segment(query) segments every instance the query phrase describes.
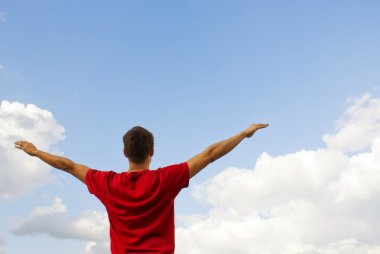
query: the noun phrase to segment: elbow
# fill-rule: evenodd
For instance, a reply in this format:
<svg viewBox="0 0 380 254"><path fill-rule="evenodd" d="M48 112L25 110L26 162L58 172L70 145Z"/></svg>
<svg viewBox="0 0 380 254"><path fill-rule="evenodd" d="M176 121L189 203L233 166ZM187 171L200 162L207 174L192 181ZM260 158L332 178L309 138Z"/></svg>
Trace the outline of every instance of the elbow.
<svg viewBox="0 0 380 254"><path fill-rule="evenodd" d="M64 172L71 173L72 175L73 169L71 166L68 165L63 165L61 168L61 170L66 171Z"/></svg>
<svg viewBox="0 0 380 254"><path fill-rule="evenodd" d="M64 162L61 168L64 171L68 173L73 174L73 173L75 169L75 163L74 163L70 161L69 161L65 163Z"/></svg>
<svg viewBox="0 0 380 254"><path fill-rule="evenodd" d="M217 160L217 157L216 157L212 155L210 155L209 159L208 157L208 162L209 164L212 163Z"/></svg>
<svg viewBox="0 0 380 254"><path fill-rule="evenodd" d="M217 158L215 154L215 150L214 147L210 146L212 147L207 148L205 152L205 156L208 164L209 164L215 161L216 159L217 161Z"/></svg>

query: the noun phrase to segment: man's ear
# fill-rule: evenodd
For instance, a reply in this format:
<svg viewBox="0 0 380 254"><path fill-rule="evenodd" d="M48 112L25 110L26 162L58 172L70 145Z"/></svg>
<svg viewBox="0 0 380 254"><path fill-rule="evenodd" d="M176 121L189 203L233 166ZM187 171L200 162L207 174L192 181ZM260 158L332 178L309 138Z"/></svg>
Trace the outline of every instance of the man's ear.
<svg viewBox="0 0 380 254"><path fill-rule="evenodd" d="M123 150L125 157L129 158L128 157L128 152L126 148L123 149Z"/></svg>
<svg viewBox="0 0 380 254"><path fill-rule="evenodd" d="M154 149L153 147L150 151L150 156L153 157L154 153Z"/></svg>

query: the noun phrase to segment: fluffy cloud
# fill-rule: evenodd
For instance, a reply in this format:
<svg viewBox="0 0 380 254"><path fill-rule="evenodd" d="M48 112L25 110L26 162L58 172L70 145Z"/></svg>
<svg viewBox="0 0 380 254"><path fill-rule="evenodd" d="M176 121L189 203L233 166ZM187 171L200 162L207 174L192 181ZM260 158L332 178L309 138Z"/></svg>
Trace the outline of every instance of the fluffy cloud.
<svg viewBox="0 0 380 254"><path fill-rule="evenodd" d="M110 246L109 242L102 243L98 243L93 241L90 241L85 245L84 254L108 254L110 251Z"/></svg>
<svg viewBox="0 0 380 254"><path fill-rule="evenodd" d="M338 121L337 126L338 132L332 135L324 135L323 139L326 143L328 148L346 151L359 151L369 146L373 139L380 137L380 100L376 98L372 98L371 94L367 93L360 98L352 101L351 105L346 111L341 119Z"/></svg>
<svg viewBox="0 0 380 254"><path fill-rule="evenodd" d="M380 165L380 99L373 98L369 93L352 102L339 121L336 133L322 136L327 147L309 151L304 150L276 157L263 153L257 161L254 169L228 168L208 181L196 187L192 195L213 207L206 217L189 216L190 223L176 229L177 254L218 253L297 254L359 254L380 253L380 241L378 235L380 231Z"/></svg>
<svg viewBox="0 0 380 254"><path fill-rule="evenodd" d="M108 224L107 213L100 213L93 211L84 211L79 216L72 218L68 216L66 207L60 198L56 197L50 206L37 207L32 210L29 217L19 222L19 225L12 231L17 235L21 236L43 234L50 235L57 238L74 239L79 239L97 242L107 242L108 238L107 234Z"/></svg>
<svg viewBox="0 0 380 254"><path fill-rule="evenodd" d="M14 148L14 142L18 140L28 140L34 142L40 149L49 150L53 144L64 138L64 128L57 123L53 115L49 111L41 109L34 105L26 105L16 102L2 101L0 105L0 195L0 199L7 199L24 193L28 191L32 188L46 182L49 178L50 167L42 163L37 158L32 158L20 151Z"/></svg>

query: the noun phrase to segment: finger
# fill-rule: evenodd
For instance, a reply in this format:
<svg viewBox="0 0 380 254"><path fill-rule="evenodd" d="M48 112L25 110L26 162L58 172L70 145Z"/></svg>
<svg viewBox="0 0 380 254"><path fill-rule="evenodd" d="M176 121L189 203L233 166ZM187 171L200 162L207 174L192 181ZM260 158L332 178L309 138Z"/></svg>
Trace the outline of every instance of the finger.
<svg viewBox="0 0 380 254"><path fill-rule="evenodd" d="M15 142L15 144L20 145L25 145L29 143L30 142L26 141L22 140L23 141L19 141Z"/></svg>
<svg viewBox="0 0 380 254"><path fill-rule="evenodd" d="M27 142L25 141L19 141L15 142L15 147L19 149L22 149L23 145Z"/></svg>

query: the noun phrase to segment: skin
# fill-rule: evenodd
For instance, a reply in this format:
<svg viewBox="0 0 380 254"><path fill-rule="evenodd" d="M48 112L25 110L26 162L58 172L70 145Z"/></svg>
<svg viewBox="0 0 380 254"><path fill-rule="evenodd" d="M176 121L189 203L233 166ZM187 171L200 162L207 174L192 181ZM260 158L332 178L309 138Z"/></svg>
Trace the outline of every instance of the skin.
<svg viewBox="0 0 380 254"><path fill-rule="evenodd" d="M267 127L269 124L251 124L249 127L233 136L229 138L211 145L201 152L187 161L189 168L190 179L212 162L222 157L231 151L244 139L252 137L256 131ZM29 155L37 157L46 163L56 168L71 174L81 181L86 185L86 175L89 169L87 166L73 162L73 161L67 158L51 154L38 149L35 145L27 141L15 141L15 147L23 151ZM152 149L146 159L142 163L136 164L129 160L129 168L128 172L130 172L148 169L154 154L154 149ZM127 155L128 151L124 149L124 154Z"/></svg>

